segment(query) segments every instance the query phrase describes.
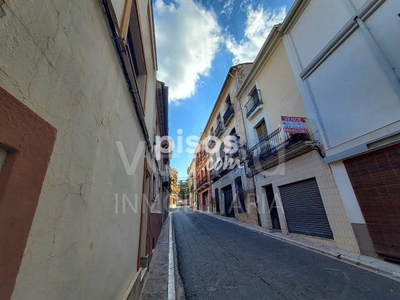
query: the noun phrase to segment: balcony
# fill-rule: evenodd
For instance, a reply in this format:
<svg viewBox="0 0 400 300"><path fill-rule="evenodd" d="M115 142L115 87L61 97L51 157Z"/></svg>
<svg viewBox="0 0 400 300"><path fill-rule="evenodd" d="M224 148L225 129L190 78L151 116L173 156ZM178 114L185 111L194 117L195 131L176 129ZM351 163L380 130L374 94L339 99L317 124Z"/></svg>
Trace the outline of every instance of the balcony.
<svg viewBox="0 0 400 300"><path fill-rule="evenodd" d="M206 159L207 153L204 149L202 150L196 154L196 166L199 166L204 159L205 157Z"/></svg>
<svg viewBox="0 0 400 300"><path fill-rule="evenodd" d="M162 182L164 187L169 187L171 183L171 179L170 175L169 166L167 166L169 165L165 166L164 174L162 176Z"/></svg>
<svg viewBox="0 0 400 300"><path fill-rule="evenodd" d="M206 175L205 177L201 178L199 182L199 187L201 187L207 183L208 181L208 179Z"/></svg>
<svg viewBox="0 0 400 300"><path fill-rule="evenodd" d="M219 178L219 171L218 171L214 169L213 168L210 172L210 177L213 182L217 181L215 180Z"/></svg>
<svg viewBox="0 0 400 300"><path fill-rule="evenodd" d="M271 168L289 160L304 154L312 150L319 150L314 143L310 139L308 134L291 134L285 133L279 128L263 139L255 146L248 150L247 155L247 165L251 170L253 176L264 170Z"/></svg>
<svg viewBox="0 0 400 300"><path fill-rule="evenodd" d="M234 110L232 105L230 103L226 111L223 116L224 123L225 127L233 117L234 115Z"/></svg>
<svg viewBox="0 0 400 300"><path fill-rule="evenodd" d="M251 118L255 113L257 111L262 108L262 103L263 103L261 99L260 90L256 89L251 96L250 100L245 104L246 112L246 116L247 118Z"/></svg>
<svg viewBox="0 0 400 300"><path fill-rule="evenodd" d="M223 125L221 121L218 121L218 124L215 130L215 135L218 137L223 133L224 129Z"/></svg>

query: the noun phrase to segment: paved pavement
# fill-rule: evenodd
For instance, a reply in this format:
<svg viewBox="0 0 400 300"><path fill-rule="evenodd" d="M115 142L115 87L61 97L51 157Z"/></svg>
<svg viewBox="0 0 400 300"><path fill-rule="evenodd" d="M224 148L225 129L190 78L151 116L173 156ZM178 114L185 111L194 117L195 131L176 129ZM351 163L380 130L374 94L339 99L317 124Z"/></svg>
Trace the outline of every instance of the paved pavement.
<svg viewBox="0 0 400 300"><path fill-rule="evenodd" d="M185 208L181 208L174 213L173 218L178 259L178 265L188 300L211 299L311 299L400 299L400 283L390 279L329 257L268 237L220 220L204 214L197 213Z"/></svg>

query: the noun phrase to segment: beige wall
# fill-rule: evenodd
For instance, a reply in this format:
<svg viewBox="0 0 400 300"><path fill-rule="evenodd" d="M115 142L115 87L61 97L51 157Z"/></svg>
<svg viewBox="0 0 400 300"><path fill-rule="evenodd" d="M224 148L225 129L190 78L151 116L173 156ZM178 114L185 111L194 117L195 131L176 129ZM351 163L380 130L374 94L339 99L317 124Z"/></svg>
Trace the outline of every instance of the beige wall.
<svg viewBox="0 0 400 300"><path fill-rule="evenodd" d="M330 167L324 162L315 150L287 162L282 163L278 166L255 175L255 182L262 225L267 228L272 229L272 224L269 212L264 186L272 184L274 190L281 226L283 233L288 233L284 210L280 199L279 186L315 177L320 191L327 216L334 235L334 240L307 237L300 235L300 237L315 240L333 246L359 253L358 245L351 225L346 213ZM255 85L260 90L263 103L262 109L245 121L251 146L257 144L257 136L254 128L264 117L269 134L281 126L281 116L307 117L301 96L297 87L284 45L281 40L278 40L275 47L271 44L271 51L265 61L256 61L255 64L260 64L256 74L252 74L242 94L241 101L244 105L248 100L248 95Z"/></svg>
<svg viewBox="0 0 400 300"><path fill-rule="evenodd" d="M263 103L263 109L256 113L250 120L245 117L247 121L247 127L249 134L249 142L251 146L257 143L257 136L254 128L264 117L269 134L281 126L281 115L292 116L305 117L306 115L302 102L301 96L297 87L288 58L283 43L280 41L275 50L265 65L260 70L253 81L249 83L241 99L242 105L246 104L249 98L250 93L255 85L260 90Z"/></svg>
<svg viewBox="0 0 400 300"><path fill-rule="evenodd" d="M128 89L114 48L100 1L68 1L56 0L28 1L17 0L8 2L4 7L6 15L0 21L0 85L57 129L57 138L14 291L13 299L119 299L136 273L136 266L140 217L127 206L126 214L122 213L121 199L125 193L134 206L142 193L143 153L133 176L128 177L116 146L117 140L122 142L129 161L133 158L138 145L143 138ZM154 66L149 62L148 99L154 100L155 80ZM149 129L154 122L152 111L154 105L149 102L146 118ZM115 197L119 198L119 214L115 213ZM148 42L150 38L145 33L144 42ZM147 31L146 24L143 31Z"/></svg>

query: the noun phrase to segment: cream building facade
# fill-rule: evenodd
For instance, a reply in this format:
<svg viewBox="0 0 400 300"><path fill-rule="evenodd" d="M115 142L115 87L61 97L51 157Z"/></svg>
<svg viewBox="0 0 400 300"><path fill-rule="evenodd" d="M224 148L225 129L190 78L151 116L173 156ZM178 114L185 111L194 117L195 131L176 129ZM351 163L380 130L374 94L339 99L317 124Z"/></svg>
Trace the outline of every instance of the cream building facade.
<svg viewBox="0 0 400 300"><path fill-rule="evenodd" d="M196 169L196 161L197 160L193 159L192 160L189 167L187 171L188 177L189 198L189 204L192 209L196 209L197 207L197 200L196 196L195 191L197 188Z"/></svg>
<svg viewBox="0 0 400 300"><path fill-rule="evenodd" d="M279 26L275 26L266 41L255 60L253 66L237 94L239 100L244 108L245 116L245 125L248 139L247 174L254 177L258 200L259 212L262 226L269 229L279 230L286 234L291 234L306 239L313 240L326 244L355 252L359 252L357 241L354 233L345 211L342 200L330 167L324 162L322 150L308 122L301 95L297 86L282 38ZM308 132L285 132L289 129L283 126L282 117L297 118L301 121L305 121L304 127Z"/></svg>
<svg viewBox="0 0 400 300"><path fill-rule="evenodd" d="M200 204L200 209L230 217L254 224L258 224L257 206L253 182L252 178L247 178L240 157L246 146L246 134L243 123L242 108L236 98L236 92L251 67L250 63L236 65L230 68L202 135L196 154L196 165L202 169L197 171L197 178L200 178L197 187Z"/></svg>
<svg viewBox="0 0 400 300"><path fill-rule="evenodd" d="M170 170L171 178L171 185L170 204L170 208L176 208L178 203L179 197L179 190L180 192L178 181L178 170L173 168Z"/></svg>
<svg viewBox="0 0 400 300"><path fill-rule="evenodd" d="M157 100L156 72L157 62L151 1L63 1L8 1L3 4L0 25L0 136L2 153L7 152L0 175L1 197L0 218L1 278L5 278L0 288L0 299L137 299L144 279L155 239L151 234L152 206L158 214L164 205L155 203L164 198L163 179L169 160L156 160L153 142L158 132L165 131L165 124L155 107L167 98ZM24 178L14 178L17 169Z"/></svg>
<svg viewBox="0 0 400 300"><path fill-rule="evenodd" d="M294 8L281 28L285 45L297 84L303 99L311 125L326 149L325 163L329 164L332 169L345 209L357 238L362 253L375 256L379 255L385 259L400 261L400 231L398 221L400 217L398 206L400 180L397 175L400 171L399 157L400 145L399 135L400 131L400 59L398 53L400 42L395 36L399 27L398 7L399 2L395 0L346 0L322 2L317 0L295 2Z"/></svg>

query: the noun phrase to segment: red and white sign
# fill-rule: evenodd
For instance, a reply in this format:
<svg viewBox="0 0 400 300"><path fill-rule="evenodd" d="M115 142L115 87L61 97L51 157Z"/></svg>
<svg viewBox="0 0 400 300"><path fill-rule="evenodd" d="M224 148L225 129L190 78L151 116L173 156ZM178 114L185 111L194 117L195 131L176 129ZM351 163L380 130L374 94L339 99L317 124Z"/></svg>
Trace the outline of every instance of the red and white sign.
<svg viewBox="0 0 400 300"><path fill-rule="evenodd" d="M283 132L291 134L308 134L308 130L306 124L306 118L301 117L281 116L281 117Z"/></svg>

